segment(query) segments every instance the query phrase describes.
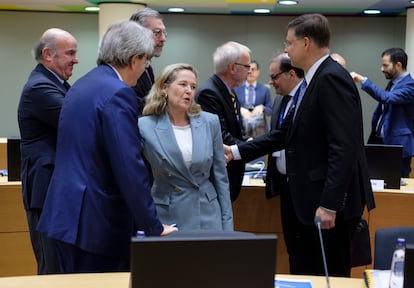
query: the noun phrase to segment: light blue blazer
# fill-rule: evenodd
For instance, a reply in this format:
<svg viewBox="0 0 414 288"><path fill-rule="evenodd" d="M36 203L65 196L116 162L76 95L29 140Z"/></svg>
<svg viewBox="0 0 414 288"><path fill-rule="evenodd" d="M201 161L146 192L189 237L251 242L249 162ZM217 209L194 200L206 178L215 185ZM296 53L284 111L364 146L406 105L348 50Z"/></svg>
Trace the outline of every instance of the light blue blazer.
<svg viewBox="0 0 414 288"><path fill-rule="evenodd" d="M167 113L160 116L145 116L139 119L138 124L142 139L142 151L151 165L154 181L152 188L152 193L158 214L162 223L169 224L176 223L180 230L196 230L200 229L215 230L233 230L233 220L228 181L220 125L217 115L202 111L199 116L190 116L190 122L192 137L192 165L187 169L182 154L177 143L171 123Z"/></svg>

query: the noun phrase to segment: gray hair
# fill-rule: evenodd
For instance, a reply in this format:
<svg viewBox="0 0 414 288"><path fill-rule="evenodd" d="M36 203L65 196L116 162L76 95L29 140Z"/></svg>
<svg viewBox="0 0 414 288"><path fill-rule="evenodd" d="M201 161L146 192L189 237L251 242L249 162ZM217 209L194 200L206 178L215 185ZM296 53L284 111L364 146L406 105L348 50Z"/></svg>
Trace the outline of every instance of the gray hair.
<svg viewBox="0 0 414 288"><path fill-rule="evenodd" d="M154 41L152 37L152 32L148 29L132 21L123 21L111 25L105 33L101 42L98 53L97 64L110 64L116 67L126 67L130 62L133 56L138 56L141 58L146 55L150 55L153 53L154 45Z"/></svg>
<svg viewBox="0 0 414 288"><path fill-rule="evenodd" d="M157 11L147 7L143 7L145 8L138 9L131 15L130 20L133 21L134 21L141 25L145 27L148 27L147 23L147 19L150 18L157 18L162 20L162 18L161 14Z"/></svg>
<svg viewBox="0 0 414 288"><path fill-rule="evenodd" d="M239 61L242 54L245 53L251 54L251 50L246 46L234 41L230 41L222 45L217 48L213 55L213 59L215 71L216 74L222 73L226 71L229 64L235 63Z"/></svg>

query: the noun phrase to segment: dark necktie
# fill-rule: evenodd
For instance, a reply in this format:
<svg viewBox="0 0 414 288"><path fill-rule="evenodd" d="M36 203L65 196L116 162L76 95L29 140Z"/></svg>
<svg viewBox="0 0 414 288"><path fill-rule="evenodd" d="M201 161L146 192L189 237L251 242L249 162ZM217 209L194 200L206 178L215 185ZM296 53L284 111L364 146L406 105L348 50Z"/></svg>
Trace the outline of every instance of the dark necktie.
<svg viewBox="0 0 414 288"><path fill-rule="evenodd" d="M379 118L376 128L376 137L381 138L382 138L382 129L384 122L385 118L385 114L387 113L389 106L388 104L383 104L381 108L382 108L382 112ZM385 89L385 91L390 91L393 85L393 81L391 80L390 80L387 85Z"/></svg>
<svg viewBox="0 0 414 288"><path fill-rule="evenodd" d="M70 86L71 87L69 83L66 81L64 81L63 84L67 91L68 89L69 91Z"/></svg>
<svg viewBox="0 0 414 288"><path fill-rule="evenodd" d="M290 126L293 122L295 114L296 108L296 106L298 102L303 96L307 88L307 83L305 79L304 78L301 84L295 94L292 101L293 101L285 118L282 124L281 125L281 130L285 130L287 131Z"/></svg>

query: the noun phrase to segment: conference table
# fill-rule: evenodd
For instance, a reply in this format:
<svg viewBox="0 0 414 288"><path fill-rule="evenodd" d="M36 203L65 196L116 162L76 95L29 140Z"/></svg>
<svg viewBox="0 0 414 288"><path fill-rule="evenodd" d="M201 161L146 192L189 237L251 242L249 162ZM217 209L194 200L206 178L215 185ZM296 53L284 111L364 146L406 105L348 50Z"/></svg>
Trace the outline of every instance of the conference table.
<svg viewBox="0 0 414 288"><path fill-rule="evenodd" d="M0 287L9 288L124 288L128 288L129 284L130 272L120 272L118 273L90 273L76 274L44 275L28 276L6 277L0 278ZM364 288L363 279L334 277L330 277L330 288ZM276 278L291 279L307 279L311 281L313 288L327 288L326 278L321 276L302 276L294 275L276 274Z"/></svg>

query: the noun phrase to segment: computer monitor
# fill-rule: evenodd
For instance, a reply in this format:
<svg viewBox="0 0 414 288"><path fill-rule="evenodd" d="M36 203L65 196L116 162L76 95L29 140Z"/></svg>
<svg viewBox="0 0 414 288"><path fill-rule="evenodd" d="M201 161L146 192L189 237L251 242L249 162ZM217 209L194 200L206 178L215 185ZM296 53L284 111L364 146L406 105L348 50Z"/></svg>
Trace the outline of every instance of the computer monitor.
<svg viewBox="0 0 414 288"><path fill-rule="evenodd" d="M405 254L404 275L404 288L410 288L414 287L414 243L406 245Z"/></svg>
<svg viewBox="0 0 414 288"><path fill-rule="evenodd" d="M21 174L21 163L20 144L21 140L17 138L8 138L7 143L7 149L8 181L20 181L21 179L20 172Z"/></svg>
<svg viewBox="0 0 414 288"><path fill-rule="evenodd" d="M401 172L402 162L402 146L398 145L367 144L366 143L365 149L368 167L368 173L370 179L384 180L384 188L389 189L400 189Z"/></svg>
<svg viewBox="0 0 414 288"><path fill-rule="evenodd" d="M251 233L222 231L179 231L165 237L155 237L133 238L131 244L131 288L177 287L184 288L226 288L230 287L245 288L259 287L264 288L274 288L274 277L276 269L276 256L277 236L273 234L256 235Z"/></svg>

